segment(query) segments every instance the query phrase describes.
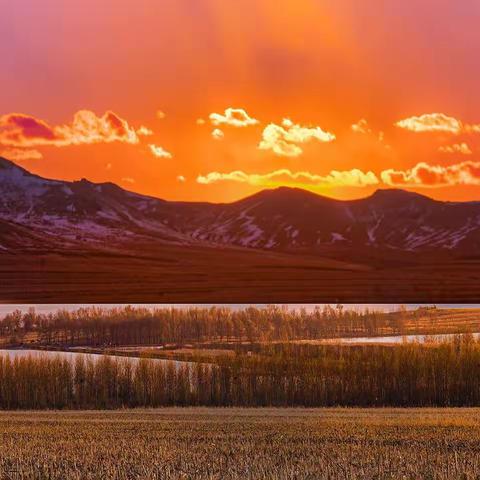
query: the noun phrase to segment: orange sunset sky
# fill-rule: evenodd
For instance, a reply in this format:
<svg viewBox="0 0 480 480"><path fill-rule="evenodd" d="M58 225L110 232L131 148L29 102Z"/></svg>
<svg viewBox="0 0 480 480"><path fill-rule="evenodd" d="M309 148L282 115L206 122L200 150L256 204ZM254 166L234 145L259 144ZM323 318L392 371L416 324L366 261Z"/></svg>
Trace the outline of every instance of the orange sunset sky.
<svg viewBox="0 0 480 480"><path fill-rule="evenodd" d="M297 186L337 198L356 198L366 196L378 188L408 188L440 199L463 200L480 199L480 64L478 60L480 4L477 0L365 0L42 0L4 0L0 17L2 72L0 76L0 154L42 176L72 180L84 177L96 182L111 181L134 191L168 199L232 201L264 188L281 185Z"/></svg>

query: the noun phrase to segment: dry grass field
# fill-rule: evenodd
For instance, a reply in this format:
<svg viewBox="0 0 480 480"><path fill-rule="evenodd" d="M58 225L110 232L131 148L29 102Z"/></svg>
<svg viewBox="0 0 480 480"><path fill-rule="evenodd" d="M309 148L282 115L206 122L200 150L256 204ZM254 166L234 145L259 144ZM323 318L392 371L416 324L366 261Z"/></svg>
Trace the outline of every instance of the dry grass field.
<svg viewBox="0 0 480 480"><path fill-rule="evenodd" d="M177 409L100 412L0 412L0 478L4 479L103 480L164 479L382 479L474 479L480 476L480 409L381 409L375 410L321 409L317 410L287 409L194 409Z"/></svg>
<svg viewBox="0 0 480 480"><path fill-rule="evenodd" d="M357 262L259 251L208 249L181 249L177 247L167 247L137 255L79 253L75 255L56 254L12 255L0 255L0 302L5 303L145 303L165 302L178 303L315 303L323 302L360 303L370 302L381 303L420 303L424 302L449 303L477 302L480 297L480 276L479 261L419 262L399 263L386 256L382 262L367 263L360 255Z"/></svg>

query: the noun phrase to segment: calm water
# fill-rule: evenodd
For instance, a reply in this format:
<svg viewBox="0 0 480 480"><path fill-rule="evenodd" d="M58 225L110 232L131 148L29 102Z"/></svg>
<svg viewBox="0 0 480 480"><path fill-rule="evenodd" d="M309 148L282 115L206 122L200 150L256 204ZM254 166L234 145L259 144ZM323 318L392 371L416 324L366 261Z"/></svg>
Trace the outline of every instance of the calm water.
<svg viewBox="0 0 480 480"><path fill-rule="evenodd" d="M139 362L140 358L97 354L82 353L72 352L50 351L23 349L0 349L0 356L4 355L8 355L11 359L30 356L35 357L54 357L65 358L71 361L75 361L76 358L80 356L96 361L106 357L116 360L131 362L135 364ZM161 362L165 364L172 363L177 366L187 363L173 360L157 359L152 359L152 361Z"/></svg>
<svg viewBox="0 0 480 480"><path fill-rule="evenodd" d="M348 338L331 339L332 341L349 344L386 344L407 342L413 342L426 343L435 340L442 341L451 340L460 334L441 334L437 335L416 335L394 336L368 337ZM478 340L480 337L480 333L473 333L473 337Z"/></svg>

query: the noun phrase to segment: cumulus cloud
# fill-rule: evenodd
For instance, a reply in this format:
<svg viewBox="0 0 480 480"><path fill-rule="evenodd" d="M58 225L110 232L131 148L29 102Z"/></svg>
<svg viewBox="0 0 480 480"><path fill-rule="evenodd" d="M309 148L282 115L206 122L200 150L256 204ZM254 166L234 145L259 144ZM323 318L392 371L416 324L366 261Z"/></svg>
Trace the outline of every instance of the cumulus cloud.
<svg viewBox="0 0 480 480"><path fill-rule="evenodd" d="M119 142L134 144L139 143L139 136L153 133L145 127L140 127L137 131L123 119L111 111L107 111L103 116L99 117L93 112L88 110L82 110L74 114L73 120L70 124L53 126L42 120L29 115L14 113L0 116L0 144L13 147L63 146L87 144Z"/></svg>
<svg viewBox="0 0 480 480"><path fill-rule="evenodd" d="M209 116L211 123L216 126L225 125L236 127L246 127L255 125L259 124L259 120L250 117L244 109L234 108L227 108L223 114L213 113Z"/></svg>
<svg viewBox="0 0 480 480"><path fill-rule="evenodd" d="M399 121L395 124L397 127L416 132L439 132L459 134L462 130L462 122L452 117L450 117L442 113L434 113L411 117Z"/></svg>
<svg viewBox="0 0 480 480"><path fill-rule="evenodd" d="M33 149L8 148L0 152L0 157L3 157L13 161L32 160L38 160L43 158L42 153L37 150Z"/></svg>
<svg viewBox="0 0 480 480"><path fill-rule="evenodd" d="M211 134L214 139L217 140L222 140L224 137L224 132L221 130L217 128L218 129L214 129Z"/></svg>
<svg viewBox="0 0 480 480"><path fill-rule="evenodd" d="M440 113L434 113L430 114L425 114L418 116L414 116L400 121L395 124L398 127L415 132L432 132L449 133L457 135L463 133L480 133L480 124L465 124L461 121L453 117Z"/></svg>
<svg viewBox="0 0 480 480"><path fill-rule="evenodd" d="M177 181L182 182L180 183L184 183L186 180L186 179L183 175L178 175L177 177Z"/></svg>
<svg viewBox="0 0 480 480"><path fill-rule="evenodd" d="M400 188L407 187L442 187L458 185L480 185L480 162L467 161L449 166L430 165L424 162L418 163L414 168L403 170L388 169L380 172L380 180L372 170L367 172L357 169L345 171L333 170L326 175L320 175L305 171L292 172L288 169L281 169L263 174L249 173L239 170L225 173L217 172L212 172L197 177L197 182L205 185L227 181L243 183L258 186L292 185L326 187L363 187L377 185L382 182L387 185Z"/></svg>
<svg viewBox="0 0 480 480"><path fill-rule="evenodd" d="M465 131L468 133L480 133L480 124L476 124L472 125L467 124L466 126L465 124Z"/></svg>
<svg viewBox="0 0 480 480"><path fill-rule="evenodd" d="M138 136L149 136L153 135L154 132L146 127L145 126L141 126L136 132Z"/></svg>
<svg viewBox="0 0 480 480"><path fill-rule="evenodd" d="M197 177L197 182L201 184L209 184L224 181L231 181L245 183L252 185L261 186L275 185L282 184L286 185L291 184L296 185L301 184L306 185L330 187L341 186L361 187L369 185L375 185L379 183L378 179L372 171L366 172L356 169L348 171L339 171L333 170L328 174L324 176L305 171L293 172L288 169L280 169L264 174L249 174L239 170L228 173L211 172L206 175Z"/></svg>
<svg viewBox="0 0 480 480"><path fill-rule="evenodd" d="M384 170L381 174L381 178L383 182L391 186L432 187L437 187L457 185L480 185L480 162L466 161L460 163L445 167L438 165L434 166L421 162L411 169L405 170L396 170L392 169Z"/></svg>
<svg viewBox="0 0 480 480"><path fill-rule="evenodd" d="M155 145L156 144L150 144L149 147L150 150L153 155L158 158L166 158L170 159L174 157L173 156L170 152L166 151L163 147Z"/></svg>
<svg viewBox="0 0 480 480"><path fill-rule="evenodd" d="M438 150L442 153L458 153L466 155L470 155L473 153L468 144L464 143L459 143L461 144L456 144L444 146L440 146Z"/></svg>
<svg viewBox="0 0 480 480"><path fill-rule="evenodd" d="M385 134L383 131L375 132L373 130L368 123L366 119L361 119L356 123L351 126L351 130L356 133L364 135L372 136L386 149L391 150L391 146L385 142Z"/></svg>
<svg viewBox="0 0 480 480"><path fill-rule="evenodd" d="M355 133L367 134L371 134L372 130L369 125L366 119L362 119L357 122L357 123L352 125L351 128Z"/></svg>
<svg viewBox="0 0 480 480"><path fill-rule="evenodd" d="M259 147L261 150L271 150L278 156L296 157L302 154L303 150L298 144L309 142L315 140L326 143L334 141L336 138L334 134L324 131L319 127L307 127L295 124L289 119L284 119L281 125L270 124L264 129Z"/></svg>

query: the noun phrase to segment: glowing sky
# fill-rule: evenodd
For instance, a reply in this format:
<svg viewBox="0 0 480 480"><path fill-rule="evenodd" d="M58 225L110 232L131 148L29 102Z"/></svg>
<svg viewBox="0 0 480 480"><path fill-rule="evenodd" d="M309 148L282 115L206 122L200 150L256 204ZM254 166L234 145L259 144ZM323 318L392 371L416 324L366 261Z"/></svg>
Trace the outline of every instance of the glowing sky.
<svg viewBox="0 0 480 480"><path fill-rule="evenodd" d="M43 176L72 180L86 177L93 181L112 181L128 189L169 199L231 201L272 185L294 185L339 198L362 198L376 189L394 186L412 189L440 199L480 199L480 64L478 60L480 4L477 0L367 0L82 0L5 0L0 18L2 68L0 76L0 154Z"/></svg>

